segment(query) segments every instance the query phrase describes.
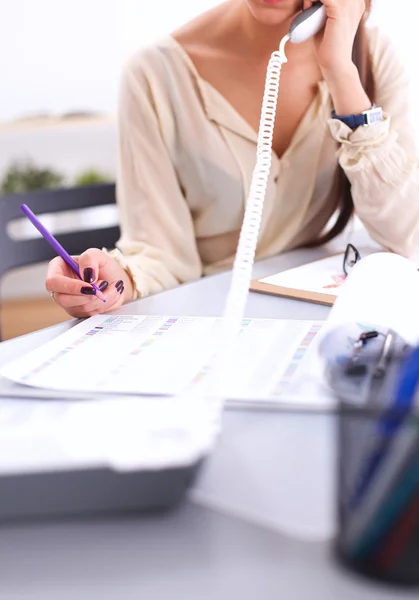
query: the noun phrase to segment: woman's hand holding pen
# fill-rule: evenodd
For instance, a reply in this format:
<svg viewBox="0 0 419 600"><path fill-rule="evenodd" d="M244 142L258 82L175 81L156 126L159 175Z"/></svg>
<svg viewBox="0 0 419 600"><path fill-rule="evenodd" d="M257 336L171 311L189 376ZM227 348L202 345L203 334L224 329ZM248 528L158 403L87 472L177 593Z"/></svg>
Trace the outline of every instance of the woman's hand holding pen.
<svg viewBox="0 0 419 600"><path fill-rule="evenodd" d="M129 276L117 261L99 249L89 249L78 257L74 257L79 266L80 273L85 283L79 279L62 258L58 257L52 260L49 265L46 282L46 288L51 294L54 300L73 317L84 318L119 308L125 301L133 299L133 287ZM98 298L93 288L90 284L96 284L102 292L105 302Z"/></svg>

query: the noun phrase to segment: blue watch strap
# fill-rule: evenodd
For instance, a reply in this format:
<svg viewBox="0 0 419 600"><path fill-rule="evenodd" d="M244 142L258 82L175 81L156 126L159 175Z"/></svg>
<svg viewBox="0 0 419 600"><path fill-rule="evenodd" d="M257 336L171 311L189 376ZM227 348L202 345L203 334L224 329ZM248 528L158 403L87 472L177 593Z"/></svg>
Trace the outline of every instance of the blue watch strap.
<svg viewBox="0 0 419 600"><path fill-rule="evenodd" d="M366 126L383 120L382 108L377 108L374 104L373 107L369 110L357 115L352 114L343 116L344 115L337 115L333 109L332 114L332 118L336 119L341 121L350 127L350 128L355 129L361 126Z"/></svg>
<svg viewBox="0 0 419 600"><path fill-rule="evenodd" d="M338 115L333 110L332 114L332 118L335 119L340 120L351 128L354 129L362 125L366 125L366 118L364 114L356 115L353 114L344 116Z"/></svg>

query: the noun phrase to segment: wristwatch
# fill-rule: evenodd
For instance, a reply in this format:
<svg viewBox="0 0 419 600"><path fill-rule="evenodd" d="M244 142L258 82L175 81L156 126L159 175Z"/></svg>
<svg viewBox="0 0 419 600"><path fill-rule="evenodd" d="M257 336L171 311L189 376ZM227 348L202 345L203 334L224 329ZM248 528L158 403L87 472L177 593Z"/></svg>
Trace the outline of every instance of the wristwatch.
<svg viewBox="0 0 419 600"><path fill-rule="evenodd" d="M351 128L355 129L361 126L368 126L375 123L379 122L383 120L383 113L382 108L374 106L373 104L372 108L360 114L356 115L337 115L333 109L332 114L332 118L340 120Z"/></svg>

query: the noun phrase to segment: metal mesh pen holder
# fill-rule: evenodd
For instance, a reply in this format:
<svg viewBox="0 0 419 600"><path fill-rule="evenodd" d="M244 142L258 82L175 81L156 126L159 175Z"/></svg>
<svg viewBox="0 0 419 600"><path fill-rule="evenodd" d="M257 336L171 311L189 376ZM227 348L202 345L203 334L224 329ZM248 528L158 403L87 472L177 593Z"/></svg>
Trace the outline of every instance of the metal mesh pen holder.
<svg viewBox="0 0 419 600"><path fill-rule="evenodd" d="M416 408L413 412L403 413L394 410L358 407L341 400L339 404L338 429L338 502L339 528L336 546L339 558L346 566L359 573L383 582L407 586L419 586L419 413ZM386 401L382 406L391 406Z"/></svg>

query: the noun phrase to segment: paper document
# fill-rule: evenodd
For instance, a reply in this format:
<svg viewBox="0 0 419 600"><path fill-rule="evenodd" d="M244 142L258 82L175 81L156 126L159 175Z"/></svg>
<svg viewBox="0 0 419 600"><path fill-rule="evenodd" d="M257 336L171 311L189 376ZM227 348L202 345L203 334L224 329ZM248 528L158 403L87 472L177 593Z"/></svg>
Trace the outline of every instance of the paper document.
<svg viewBox="0 0 419 600"><path fill-rule="evenodd" d="M395 254L387 253L377 253L366 257L355 266L331 311L323 329L322 335L332 327L346 323L361 323L374 326L393 329L410 343L415 344L419 341L419 322L418 317L419 295L419 273L414 262Z"/></svg>
<svg viewBox="0 0 419 600"><path fill-rule="evenodd" d="M163 397L144 398L116 395L86 402L23 400L0 400L0 475L37 472L73 470L79 468L110 467L116 470L132 470L176 467L190 464L209 454L219 433L220 415L202 399L173 398Z"/></svg>
<svg viewBox="0 0 419 600"><path fill-rule="evenodd" d="M347 278L343 270L343 264L344 252L335 255L308 263L252 282L251 290L313 302L332 306L346 284ZM367 247L359 247L361 261L372 254L385 254L378 249ZM419 260L417 256L411 264L419 264Z"/></svg>
<svg viewBox="0 0 419 600"><path fill-rule="evenodd" d="M68 392L75 391L145 395L171 396L196 389L205 384L210 360L216 351L222 322L220 318L206 317L148 316L104 316L91 317L49 343L3 367L0 374L20 384ZM304 367L323 322L264 319L244 319L234 350L232 363L224 396L231 400L265 401L274 403L291 402L309 390ZM315 407L328 406L328 398L304 397L304 405Z"/></svg>
<svg viewBox="0 0 419 600"><path fill-rule="evenodd" d="M259 281L281 287L306 290L310 292L333 295L337 296L340 288L344 283L346 278L342 268L343 260L343 254L339 254L316 261L273 275L264 278Z"/></svg>

